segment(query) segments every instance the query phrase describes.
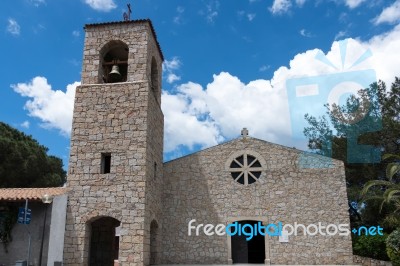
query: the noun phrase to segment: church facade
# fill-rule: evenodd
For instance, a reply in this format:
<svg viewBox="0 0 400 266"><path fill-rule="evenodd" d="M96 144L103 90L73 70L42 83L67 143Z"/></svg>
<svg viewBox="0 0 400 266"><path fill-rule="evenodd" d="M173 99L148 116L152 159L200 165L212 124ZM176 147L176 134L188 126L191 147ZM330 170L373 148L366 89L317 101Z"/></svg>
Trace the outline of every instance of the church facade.
<svg viewBox="0 0 400 266"><path fill-rule="evenodd" d="M298 163L301 151L249 137L245 129L239 138L163 164L163 115L161 109L161 84L163 56L150 20L131 21L91 24L85 26L85 44L83 56L82 84L76 89L68 179L69 190L63 260L65 265L115 265L194 264L224 264L247 263L278 264L352 264L351 234L335 233L335 228L349 224L344 167L341 161L332 160L330 167L322 168L325 158L313 156L308 158L315 167L303 167ZM247 227L240 235L224 230L231 225ZM296 236L282 229L283 225L296 225L300 230ZM314 233L316 226L332 226L326 234ZM245 238L252 229L252 239ZM264 231L253 230L264 225ZM284 232L279 237L276 230Z"/></svg>

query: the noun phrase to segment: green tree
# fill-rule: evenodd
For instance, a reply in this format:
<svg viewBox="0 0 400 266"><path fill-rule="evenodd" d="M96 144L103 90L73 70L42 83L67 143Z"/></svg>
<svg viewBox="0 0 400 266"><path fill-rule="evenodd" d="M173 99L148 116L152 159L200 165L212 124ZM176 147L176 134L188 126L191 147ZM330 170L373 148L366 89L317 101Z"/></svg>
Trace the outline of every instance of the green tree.
<svg viewBox="0 0 400 266"><path fill-rule="evenodd" d="M66 172L62 169L63 164L61 159L57 157L47 155L48 150L45 146L41 145L30 136L28 136L4 123L0 122L0 187L4 188L41 187L53 187L60 186L66 182Z"/></svg>
<svg viewBox="0 0 400 266"><path fill-rule="evenodd" d="M395 230L390 234L386 240L387 254L389 257L391 261L393 266L399 266L400 264L400 230Z"/></svg>
<svg viewBox="0 0 400 266"><path fill-rule="evenodd" d="M355 255L366 257L371 257L380 260L384 260L388 262L389 258L386 251L386 240L388 236L387 234L381 235L378 234L373 236L371 235L352 236L353 244L353 250Z"/></svg>
<svg viewBox="0 0 400 266"><path fill-rule="evenodd" d="M368 201L380 201L380 206L379 211L382 212L382 210L385 206L389 212L383 217L383 222L384 226L388 228L395 229L400 227L400 184L397 177L399 176L400 172L400 155L387 154L383 156L384 160L390 159L394 161L387 163L386 176L387 180L372 180L367 182L361 192L361 196L368 205Z"/></svg>
<svg viewBox="0 0 400 266"><path fill-rule="evenodd" d="M347 146L350 135L355 132L366 132L358 136L357 141L358 145L372 145L379 149L384 153L400 154L400 80L397 76L391 87L387 89L386 84L381 81L371 84L368 88L358 91L358 97L350 97L344 106L332 105L333 106L326 105L326 115L318 118L308 115L304 116L310 126L304 129L304 134L309 139L308 146L314 152L341 160L345 163L346 179L352 226L365 225L374 225L382 223L386 216L394 211L388 206L381 207L381 201L377 200L372 200L363 203L360 193L366 183L371 180L385 180L387 162L383 161L376 163L352 163L347 160L348 158ZM369 132L368 126L381 119L382 123L382 129L374 132ZM356 121L364 116L364 123L343 123L343 121Z"/></svg>

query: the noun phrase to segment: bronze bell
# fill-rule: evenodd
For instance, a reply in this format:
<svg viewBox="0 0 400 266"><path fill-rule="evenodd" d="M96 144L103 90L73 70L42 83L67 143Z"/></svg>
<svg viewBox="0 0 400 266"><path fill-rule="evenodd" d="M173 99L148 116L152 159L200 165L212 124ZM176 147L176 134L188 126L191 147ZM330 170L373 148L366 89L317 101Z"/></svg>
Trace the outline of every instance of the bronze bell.
<svg viewBox="0 0 400 266"><path fill-rule="evenodd" d="M121 79L121 75L119 71L119 66L117 65L113 65L112 68L111 72L109 74L110 79L115 82L120 80Z"/></svg>

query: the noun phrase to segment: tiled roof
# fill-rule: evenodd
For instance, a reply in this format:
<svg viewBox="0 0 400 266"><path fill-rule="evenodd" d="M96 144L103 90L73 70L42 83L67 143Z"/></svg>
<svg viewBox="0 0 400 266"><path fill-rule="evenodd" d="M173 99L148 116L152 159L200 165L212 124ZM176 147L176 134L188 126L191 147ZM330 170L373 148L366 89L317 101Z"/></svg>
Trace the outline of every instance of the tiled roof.
<svg viewBox="0 0 400 266"><path fill-rule="evenodd" d="M150 19L140 19L136 20L122 21L104 22L98 23L86 24L84 28L95 26L111 25L118 24L140 23L144 22L148 22L150 26L152 32L156 41L157 47L160 53L161 57L161 58L164 62L164 57L159 43L157 39L157 36L151 21Z"/></svg>
<svg viewBox="0 0 400 266"><path fill-rule="evenodd" d="M30 200L41 200L44 195L47 194L50 196L55 196L65 194L67 193L67 189L62 187L52 187L50 188L6 188L0 189L0 200L13 201L19 201L27 199Z"/></svg>

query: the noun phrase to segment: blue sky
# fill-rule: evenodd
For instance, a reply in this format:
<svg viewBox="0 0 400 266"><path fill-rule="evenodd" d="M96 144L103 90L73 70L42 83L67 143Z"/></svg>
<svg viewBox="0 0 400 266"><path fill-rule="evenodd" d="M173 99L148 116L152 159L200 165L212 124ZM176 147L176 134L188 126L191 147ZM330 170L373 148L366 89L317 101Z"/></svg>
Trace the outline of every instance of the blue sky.
<svg viewBox="0 0 400 266"><path fill-rule="evenodd" d="M241 128L248 127L251 136L289 146L305 147L304 140L297 140L292 133L293 122L290 117L286 83L289 79L332 74L350 70L351 66L368 49L373 55L351 70L374 69L377 78L391 83L395 75L399 76L400 62L400 1L332 0L269 0L185 0L144 0L132 2L132 19L151 18L166 60L164 64L162 108L165 116L165 159L168 160L239 136ZM0 82L0 120L9 124L31 135L48 148L50 153L61 157L67 165L74 90L79 83L84 35L83 24L121 20L127 2L114 0L7 0L2 2L0 29L3 67ZM339 41L347 39L346 54L342 65ZM327 60L340 67L333 68L315 58L321 52ZM327 101L321 98L317 103L321 107Z"/></svg>

